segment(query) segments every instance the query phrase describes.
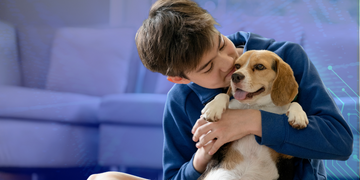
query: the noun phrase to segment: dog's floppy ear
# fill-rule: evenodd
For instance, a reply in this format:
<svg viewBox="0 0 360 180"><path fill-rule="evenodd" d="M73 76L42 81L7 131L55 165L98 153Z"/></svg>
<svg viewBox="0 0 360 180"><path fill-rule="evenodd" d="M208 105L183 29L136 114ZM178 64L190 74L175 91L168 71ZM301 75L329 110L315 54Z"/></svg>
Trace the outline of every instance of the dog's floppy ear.
<svg viewBox="0 0 360 180"><path fill-rule="evenodd" d="M228 89L226 94L230 97L232 96L232 91L231 84Z"/></svg>
<svg viewBox="0 0 360 180"><path fill-rule="evenodd" d="M279 56L274 53L273 52L274 61L273 68L277 73L277 75L273 83L271 94L271 98L273 102L276 106L282 106L292 102L293 100L296 96L298 92L298 85L293 74L293 72L290 66L282 60Z"/></svg>

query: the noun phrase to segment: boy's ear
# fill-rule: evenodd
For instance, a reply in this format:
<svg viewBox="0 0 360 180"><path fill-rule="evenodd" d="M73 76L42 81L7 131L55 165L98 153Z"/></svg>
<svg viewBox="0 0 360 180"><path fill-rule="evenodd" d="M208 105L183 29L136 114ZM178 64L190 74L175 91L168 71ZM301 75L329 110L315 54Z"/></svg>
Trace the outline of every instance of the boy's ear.
<svg viewBox="0 0 360 180"><path fill-rule="evenodd" d="M179 84L187 84L191 82L190 80L183 78L182 78L178 76L167 76L167 80L169 80L171 82Z"/></svg>

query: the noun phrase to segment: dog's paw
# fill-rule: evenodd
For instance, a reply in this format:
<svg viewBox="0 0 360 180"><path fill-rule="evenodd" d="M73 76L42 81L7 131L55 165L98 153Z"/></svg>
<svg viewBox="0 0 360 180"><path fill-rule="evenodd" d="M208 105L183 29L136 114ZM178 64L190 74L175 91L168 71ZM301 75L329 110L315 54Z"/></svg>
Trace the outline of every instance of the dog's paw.
<svg viewBox="0 0 360 180"><path fill-rule="evenodd" d="M292 102L288 110L286 115L288 116L288 121L291 126L296 129L301 129L306 128L309 123L306 113L304 112L302 108L298 103L294 102Z"/></svg>
<svg viewBox="0 0 360 180"><path fill-rule="evenodd" d="M226 94L222 93L218 95L202 109L202 117L206 119L207 121L211 122L215 122L221 119L222 114L226 109L228 105L229 101L229 96Z"/></svg>

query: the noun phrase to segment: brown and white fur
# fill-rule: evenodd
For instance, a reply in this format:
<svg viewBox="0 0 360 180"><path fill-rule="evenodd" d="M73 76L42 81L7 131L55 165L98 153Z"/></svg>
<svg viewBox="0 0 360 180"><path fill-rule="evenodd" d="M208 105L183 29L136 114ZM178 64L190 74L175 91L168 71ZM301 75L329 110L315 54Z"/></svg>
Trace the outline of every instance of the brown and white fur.
<svg viewBox="0 0 360 180"><path fill-rule="evenodd" d="M252 50L245 53L238 58L235 62L235 71L232 76L231 84L227 94L223 93L216 96L215 99L208 103L202 111L203 116L209 121L216 121L220 119L223 112L226 108L235 109L256 109L278 114L286 114L288 117L288 121L291 126L297 129L306 128L309 122L306 115L301 106L296 102L292 102L298 92L298 85L293 74L292 68L273 52L265 50ZM279 160L284 159L291 159L291 156L280 154L268 147L257 143L254 135L248 135L238 140L230 143L222 147L213 158L207 167L206 171L200 179L211 180L271 180L279 178L278 165ZM229 95L233 95L234 99L229 102Z"/></svg>

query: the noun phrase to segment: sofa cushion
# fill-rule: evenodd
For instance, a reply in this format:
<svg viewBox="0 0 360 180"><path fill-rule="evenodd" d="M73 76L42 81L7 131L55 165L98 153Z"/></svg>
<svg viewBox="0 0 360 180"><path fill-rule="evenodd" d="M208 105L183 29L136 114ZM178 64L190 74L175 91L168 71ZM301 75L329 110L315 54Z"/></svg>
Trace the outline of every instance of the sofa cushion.
<svg viewBox="0 0 360 180"><path fill-rule="evenodd" d="M53 121L73 123L98 123L96 112L100 103L100 98L85 95L70 93L62 93L43 90L20 87L4 86L0 86L0 117L17 118L32 119L48 121Z"/></svg>
<svg viewBox="0 0 360 180"><path fill-rule="evenodd" d="M18 61L17 40L15 32L15 29L10 25L0 21L0 85L21 85L20 70Z"/></svg>
<svg viewBox="0 0 360 180"><path fill-rule="evenodd" d="M111 95L103 97L99 107L98 116L100 123L117 123L130 124L153 125L157 125L161 126L162 122L163 113L165 105L166 98L166 94L158 94L136 93L123 94Z"/></svg>
<svg viewBox="0 0 360 180"><path fill-rule="evenodd" d="M20 61L19 65L21 70L22 86L28 87L30 88L45 89L48 72L50 63L50 59L51 45L53 41L56 30L54 27L47 26L27 25L22 26L17 26L16 28L18 37L19 57Z"/></svg>
<svg viewBox="0 0 360 180"><path fill-rule="evenodd" d="M68 168L88 166L95 166L98 161L99 132L97 126L76 126L63 123L59 123L36 121L25 119L1 118L0 125L0 141L1 143L0 154L1 159L0 164L1 167L30 168Z"/></svg>
<svg viewBox="0 0 360 180"><path fill-rule="evenodd" d="M46 89L64 92L70 92L96 96L103 96L109 94L121 93L125 92L128 76L130 56L134 41L135 33L134 29L124 28L72 28L62 28L57 31L54 40L51 55L51 59Z"/></svg>
<svg viewBox="0 0 360 180"><path fill-rule="evenodd" d="M155 72L153 72L147 69L142 64L140 65L139 66L139 70L138 77L136 81L136 88L135 92L138 93L148 93L163 94L167 94L167 93L171 88L171 87L175 84L167 80L167 77L159 73Z"/></svg>
<svg viewBox="0 0 360 180"><path fill-rule="evenodd" d="M169 90L173 87L174 83L171 82L167 80L167 77L161 74L159 74L157 80L157 82L155 88L155 93L166 94L167 94Z"/></svg>
<svg viewBox="0 0 360 180"><path fill-rule="evenodd" d="M122 125L104 124L100 124L100 138L99 157L99 164L102 166L117 166L119 165L127 167L136 167L147 168L162 169L162 161L163 135L162 126L140 126Z"/></svg>

